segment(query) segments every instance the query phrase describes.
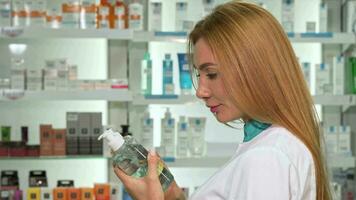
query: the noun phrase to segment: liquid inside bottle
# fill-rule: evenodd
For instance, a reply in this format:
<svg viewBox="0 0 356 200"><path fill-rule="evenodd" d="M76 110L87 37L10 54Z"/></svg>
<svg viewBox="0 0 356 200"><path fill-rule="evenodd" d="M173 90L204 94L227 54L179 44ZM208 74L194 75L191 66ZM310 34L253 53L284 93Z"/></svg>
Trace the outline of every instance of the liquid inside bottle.
<svg viewBox="0 0 356 200"><path fill-rule="evenodd" d="M125 141L120 144L119 148L112 148L112 142L108 140L113 139L105 136L105 135L109 131L112 133L118 133L108 129L103 135L104 138L109 141L109 145L113 151L112 161L114 166L119 168L124 171L127 175L140 178L146 176L148 171L148 166L147 159L148 151L132 137L133 136L128 135L122 138L122 135L116 137L121 138ZM162 186L164 192L174 180L173 176L164 165L163 161L159 161L157 169L159 180ZM118 147L118 145L115 146Z"/></svg>

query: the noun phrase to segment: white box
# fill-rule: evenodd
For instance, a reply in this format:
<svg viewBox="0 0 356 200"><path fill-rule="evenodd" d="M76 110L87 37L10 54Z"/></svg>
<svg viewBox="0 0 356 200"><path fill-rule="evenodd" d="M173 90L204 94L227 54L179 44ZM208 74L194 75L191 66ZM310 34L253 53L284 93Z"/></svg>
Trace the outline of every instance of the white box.
<svg viewBox="0 0 356 200"><path fill-rule="evenodd" d="M351 131L350 126L340 126L339 129L338 146L338 153L348 156L351 156Z"/></svg>
<svg viewBox="0 0 356 200"><path fill-rule="evenodd" d="M58 72L56 68L47 68L45 69L44 70L44 90L57 90L57 82Z"/></svg>
<svg viewBox="0 0 356 200"><path fill-rule="evenodd" d="M107 90L111 89L111 81L109 80L98 80L94 82L95 91L96 90Z"/></svg>
<svg viewBox="0 0 356 200"><path fill-rule="evenodd" d="M30 18L30 22L29 24L30 26L39 27L43 27L45 26L46 18L46 1L44 0L28 0L25 2L25 6L27 7Z"/></svg>
<svg viewBox="0 0 356 200"><path fill-rule="evenodd" d="M57 90L67 90L68 88L68 73L69 73L67 68L63 67L61 67L57 69Z"/></svg>
<svg viewBox="0 0 356 200"><path fill-rule="evenodd" d="M321 63L323 64L316 64L315 78L316 90L315 94L318 95L328 94L332 94L332 89L331 74L331 70L329 65L327 64Z"/></svg>
<svg viewBox="0 0 356 200"><path fill-rule="evenodd" d="M15 68L11 69L11 89L25 90L26 86L25 87L26 74L26 70L24 69L18 69Z"/></svg>
<svg viewBox="0 0 356 200"><path fill-rule="evenodd" d="M294 4L294 0L282 0L282 21L281 23L286 33L287 32L294 32L294 9L295 11Z"/></svg>
<svg viewBox="0 0 356 200"><path fill-rule="evenodd" d="M79 89L82 90L93 90L95 89L94 85L95 81L91 80L80 80L79 83Z"/></svg>
<svg viewBox="0 0 356 200"><path fill-rule="evenodd" d="M325 134L325 147L328 155L330 155L337 154L338 152L338 132L339 130L337 126L331 126L327 128Z"/></svg>
<svg viewBox="0 0 356 200"><path fill-rule="evenodd" d="M40 199L43 200L53 200L52 189L48 188L41 188L41 195Z"/></svg>
<svg viewBox="0 0 356 200"><path fill-rule="evenodd" d="M27 16L28 15L25 10L25 7L24 0L13 0L12 3L12 11L13 15L12 20L12 26L18 27L19 26L26 26L28 24L27 20L30 19L26 16L21 16L20 12L25 12Z"/></svg>
<svg viewBox="0 0 356 200"><path fill-rule="evenodd" d="M149 31L162 31L162 3L160 2L151 2L150 4L149 21Z"/></svg>
<svg viewBox="0 0 356 200"><path fill-rule="evenodd" d="M96 0L82 0L81 2L81 6L80 23L80 28L85 29L95 29L97 24L96 23L97 14L96 7Z"/></svg>
<svg viewBox="0 0 356 200"><path fill-rule="evenodd" d="M184 29L183 22L185 21L187 17L188 3L186 2L177 2L176 5L176 14L175 27L175 31L183 31Z"/></svg>
<svg viewBox="0 0 356 200"><path fill-rule="evenodd" d="M38 91L43 89L43 70L41 69L39 70L28 70L27 73L27 82L26 86L27 90L32 91Z"/></svg>
<svg viewBox="0 0 356 200"><path fill-rule="evenodd" d="M336 95L344 95L345 93L345 61L344 57L340 56L338 56L333 58L333 94Z"/></svg>
<svg viewBox="0 0 356 200"><path fill-rule="evenodd" d="M0 27L4 27L11 26L11 0L0 0Z"/></svg>
<svg viewBox="0 0 356 200"><path fill-rule="evenodd" d="M356 19L356 1L346 1L346 3L344 7L347 10L344 10L345 23L346 30L344 30L342 31L349 32L353 32L354 26L353 27L354 22Z"/></svg>
<svg viewBox="0 0 356 200"><path fill-rule="evenodd" d="M320 7L319 12L319 32L327 32L328 30L327 31L328 25L328 7L326 3L321 3L319 9Z"/></svg>
<svg viewBox="0 0 356 200"><path fill-rule="evenodd" d="M78 0L64 0L62 4L62 27L65 28L79 28L80 26L80 14L81 10L80 1Z"/></svg>

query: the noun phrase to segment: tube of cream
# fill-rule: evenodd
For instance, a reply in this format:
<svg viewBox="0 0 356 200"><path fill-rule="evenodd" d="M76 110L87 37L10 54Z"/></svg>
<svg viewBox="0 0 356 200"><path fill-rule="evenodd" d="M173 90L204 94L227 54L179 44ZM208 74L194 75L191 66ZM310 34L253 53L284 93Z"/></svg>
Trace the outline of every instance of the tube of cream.
<svg viewBox="0 0 356 200"><path fill-rule="evenodd" d="M189 67L187 60L187 54L185 53L180 53L176 54L178 55L179 73L180 74L179 77L180 82L181 94L191 94L192 86L192 82Z"/></svg>

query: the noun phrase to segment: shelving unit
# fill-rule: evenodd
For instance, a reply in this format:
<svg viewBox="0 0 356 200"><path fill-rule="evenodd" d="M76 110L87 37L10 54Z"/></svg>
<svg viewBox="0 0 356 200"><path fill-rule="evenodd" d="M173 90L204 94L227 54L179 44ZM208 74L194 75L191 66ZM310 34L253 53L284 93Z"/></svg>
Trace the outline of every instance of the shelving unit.
<svg viewBox="0 0 356 200"><path fill-rule="evenodd" d="M103 100L110 101L127 102L132 101L132 94L129 90L121 89L112 89L110 90L84 90L62 91L34 91L18 92L14 94L10 93L3 92L0 97L0 101L8 101L13 100L20 101L31 100L36 101L59 100Z"/></svg>
<svg viewBox="0 0 356 200"><path fill-rule="evenodd" d="M0 38L6 39L17 38L27 39L42 38L49 38L47 39L56 38L100 38L116 40L128 40L134 42L162 42L185 43L187 42L186 37L187 39L188 32L162 31L135 31L128 29L123 30L107 29L71 29L61 28L57 29L49 28L34 28L28 27L24 28L18 27L0 27ZM309 43L332 44L354 44L356 41L356 36L352 33L341 33L333 32L313 33L314 32L299 33L291 32L287 34L292 43Z"/></svg>
<svg viewBox="0 0 356 200"><path fill-rule="evenodd" d="M344 169L351 168L355 167L355 157L336 156L335 156L331 156L327 158L328 163L328 167L331 168L342 168Z"/></svg>

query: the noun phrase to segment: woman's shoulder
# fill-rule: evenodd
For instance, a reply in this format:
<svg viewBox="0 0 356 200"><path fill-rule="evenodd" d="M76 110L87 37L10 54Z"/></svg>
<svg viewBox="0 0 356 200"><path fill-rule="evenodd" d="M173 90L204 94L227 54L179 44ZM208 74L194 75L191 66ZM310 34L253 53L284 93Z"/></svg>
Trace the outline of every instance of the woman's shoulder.
<svg viewBox="0 0 356 200"><path fill-rule="evenodd" d="M294 164L309 162L311 165L313 162L312 156L309 150L303 142L296 136L292 132L285 128L277 125L272 125L251 141L245 144L242 144L241 148L240 155L245 153L250 154L261 149L268 150L272 150L269 152L275 152L281 155L285 156Z"/></svg>

